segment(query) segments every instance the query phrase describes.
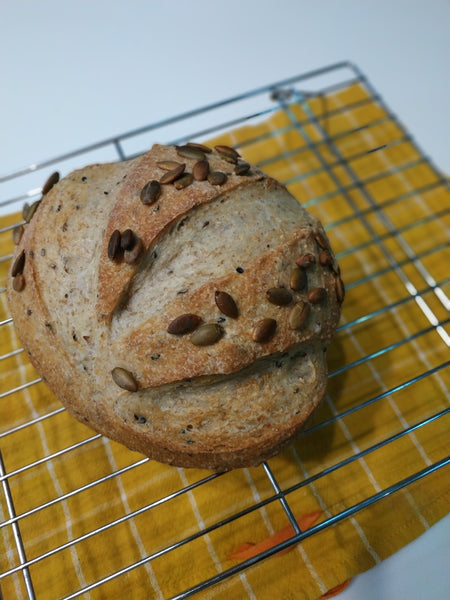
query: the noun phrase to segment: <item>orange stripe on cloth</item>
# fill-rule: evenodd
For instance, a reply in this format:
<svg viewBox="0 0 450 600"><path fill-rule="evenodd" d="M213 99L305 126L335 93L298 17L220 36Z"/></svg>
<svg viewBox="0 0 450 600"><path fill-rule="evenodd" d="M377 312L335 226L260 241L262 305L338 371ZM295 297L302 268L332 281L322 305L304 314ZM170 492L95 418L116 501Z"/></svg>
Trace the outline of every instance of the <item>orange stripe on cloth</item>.
<svg viewBox="0 0 450 600"><path fill-rule="evenodd" d="M247 542L242 544L234 553L229 556L229 560L245 560L253 557L283 542L296 535L296 533L292 525L289 525L272 535L258 543ZM311 527L318 519L322 515L322 511L315 511L302 515L298 520L298 524L301 530L305 531ZM281 550L278 555L288 552L296 546L292 546L292 547Z"/></svg>

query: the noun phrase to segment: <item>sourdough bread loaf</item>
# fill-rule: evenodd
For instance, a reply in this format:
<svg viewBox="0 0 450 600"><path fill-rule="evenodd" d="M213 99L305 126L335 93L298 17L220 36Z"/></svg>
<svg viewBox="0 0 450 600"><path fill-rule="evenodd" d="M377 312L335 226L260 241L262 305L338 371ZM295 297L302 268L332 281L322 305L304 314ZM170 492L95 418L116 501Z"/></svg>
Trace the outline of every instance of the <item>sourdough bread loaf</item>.
<svg viewBox="0 0 450 600"><path fill-rule="evenodd" d="M319 221L304 210L284 186L243 161L234 149L222 146L212 148L191 144L182 147L156 145L143 156L121 163L88 166L59 180L55 175L44 187L42 200L26 212L26 224L15 231L15 253L8 279L8 296L16 330L32 364L71 414L97 431L156 460L178 466L197 467L220 471L255 465L279 452L298 434L323 397L327 383L326 350L338 323L344 288L330 244Z"/></svg>

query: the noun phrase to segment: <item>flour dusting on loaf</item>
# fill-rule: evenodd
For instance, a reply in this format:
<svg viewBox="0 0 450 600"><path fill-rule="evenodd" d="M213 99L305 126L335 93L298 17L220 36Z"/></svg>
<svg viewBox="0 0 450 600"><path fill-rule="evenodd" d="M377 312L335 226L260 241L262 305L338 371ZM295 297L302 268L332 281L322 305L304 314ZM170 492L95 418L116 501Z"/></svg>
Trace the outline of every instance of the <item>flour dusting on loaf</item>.
<svg viewBox="0 0 450 600"><path fill-rule="evenodd" d="M15 251L8 279L8 296L16 330L31 362L70 413L95 430L156 460L179 466L204 468L218 471L256 465L278 453L297 436L324 396L327 380L326 349L336 329L344 296L344 285L328 239L319 221L305 210L283 185L244 161L233 147L189 144L182 146L156 145L143 156L121 163L88 166L61 179L54 173L45 184L41 201L24 210L25 224L14 231Z"/></svg>

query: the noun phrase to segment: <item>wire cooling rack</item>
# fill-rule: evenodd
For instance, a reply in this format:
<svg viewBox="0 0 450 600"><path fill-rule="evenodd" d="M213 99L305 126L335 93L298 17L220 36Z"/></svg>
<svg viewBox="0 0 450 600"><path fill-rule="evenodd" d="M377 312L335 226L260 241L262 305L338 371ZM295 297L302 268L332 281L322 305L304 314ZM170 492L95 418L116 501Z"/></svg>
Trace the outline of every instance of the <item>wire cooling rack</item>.
<svg viewBox="0 0 450 600"><path fill-rule="evenodd" d="M376 359L431 336L435 343L449 347L448 320L449 300L446 291L450 280L436 281L431 266L448 241L443 239L417 249L408 242L410 230L436 215L423 215L414 223L398 228L388 210L406 206L414 196L427 194L448 186L446 179L417 148L416 158L374 174L361 174L354 166L365 156L414 142L365 76L355 65L346 62L333 65L280 82L128 132L34 165L0 178L3 212L19 211L25 202L30 204L40 197L42 183L54 169L64 173L89 163L133 158L142 153L155 142L180 144L186 141L203 141L235 128L260 123L280 111L291 117L293 103L302 106L303 118L290 118L282 133L293 130L302 142L297 149L286 150L282 148L263 159L259 166L283 181L283 173L277 171L277 163L297 153L307 153L315 159L314 167L285 182L290 187L305 184L312 175L326 174L334 189L305 201L312 211L339 195L345 198L348 211L338 220L324 224L332 238L344 226L358 227L366 232L368 240L362 245L376 247L383 260L383 266L368 272L349 272L347 294L359 286L363 287L386 275L392 275L402 284L403 296L342 323L338 333L358 337L358 327L373 320L383 323L384 317L414 302L425 321L425 325L412 333L402 335L387 346L347 362L337 355L331 365L330 380L336 380L363 365L368 366L374 383L379 380ZM110 472L87 476L83 484L54 494L36 491L36 503L21 509L14 491L19 480L26 486L27 478L42 466L73 468L72 458L81 447L110 442L97 435L89 435L69 446L49 449L26 464L15 465L8 455L0 454L0 469L3 518L0 526L15 542L0 575L0 587L15 578L17 588L25 590L28 599L47 598L45 589L37 588L35 573L41 564L51 571L51 562L68 550L89 554L94 542L99 546L114 544L114 530L122 524L142 516L148 518L160 505L175 500L187 503L189 494L201 487L219 486L230 474L204 474L193 480L185 478L178 488L139 506L131 506L123 501L123 512L97 526L39 553L34 550L29 554L25 523L31 516L54 511L55 528L63 526L66 513L60 510L64 503L87 494L95 495L102 484L144 468L152 470L152 462L131 453L127 464L112 466ZM355 504L329 514L324 521L306 531L301 530L291 505L292 494L365 457L369 457L448 414L450 409L444 405L361 450L349 441L342 456L313 473L305 473L295 481L286 482L277 470L277 462L266 462L259 468L269 487L265 494L254 496L251 503L224 516L204 518L195 532L177 524L163 545L152 549L151 536L143 540L145 549L135 561L111 572L100 570L97 578L67 592L63 598L88 597L114 581L121 590L129 573L220 530L232 528L240 519L276 504L281 507L293 529L292 536L276 546L179 590L172 598L186 598L246 571L274 554L339 523L439 470L450 462L449 455L374 492L369 488ZM435 376L450 366L447 361L420 366L414 374L392 379L389 389L375 385L359 394L344 385L340 395L347 396L342 408L309 426L303 437L310 436L385 399L416 388L420 382ZM9 424L5 419L0 428L0 451L6 439L10 447L24 439L23 434L32 439L45 421L58 418L65 410L56 404L34 412L24 405L22 421ZM401 193L393 185L391 195L380 202L374 198L374 185L390 177L400 176L411 168L422 164L432 173L428 181ZM332 121L345 114L372 105L382 108L382 114L376 113L364 124L333 132ZM380 125L395 127L396 134L374 145L375 134L370 136L371 146L352 154L351 140L362 141L369 131L375 132ZM20 392L43 385L38 377L9 389L2 384L0 400L4 407L15 402ZM348 86L358 86L365 91L361 99L332 108L326 100ZM340 248L337 259L344 263L359 247ZM17 348L0 357L0 365L6 365L22 352ZM254 142L250 128L249 138L240 141L239 148L244 155ZM0 324L0 332L12 327L12 320L7 316ZM0 235L11 235L13 223L1 229ZM442 206L436 216L448 215L448 206ZM264 134L277 140L280 129ZM2 252L1 261L10 261L11 254ZM343 151L342 140L351 141Z"/></svg>

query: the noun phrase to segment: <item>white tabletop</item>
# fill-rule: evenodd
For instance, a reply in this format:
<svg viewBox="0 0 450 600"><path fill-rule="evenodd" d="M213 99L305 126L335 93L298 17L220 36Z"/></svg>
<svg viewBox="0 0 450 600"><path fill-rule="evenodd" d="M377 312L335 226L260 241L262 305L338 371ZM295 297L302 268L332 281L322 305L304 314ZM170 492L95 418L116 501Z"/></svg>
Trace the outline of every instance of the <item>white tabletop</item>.
<svg viewBox="0 0 450 600"><path fill-rule="evenodd" d="M351 60L359 66L436 166L445 172L450 173L450 86L448 72L450 52L450 0L119 0L0 0L0 176L32 164L128 130L341 60ZM356 579L339 598L345 600L447 600L450 596L450 518L446 518L416 541L374 569Z"/></svg>

